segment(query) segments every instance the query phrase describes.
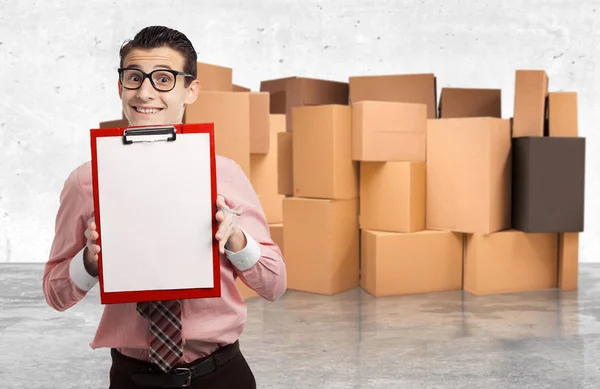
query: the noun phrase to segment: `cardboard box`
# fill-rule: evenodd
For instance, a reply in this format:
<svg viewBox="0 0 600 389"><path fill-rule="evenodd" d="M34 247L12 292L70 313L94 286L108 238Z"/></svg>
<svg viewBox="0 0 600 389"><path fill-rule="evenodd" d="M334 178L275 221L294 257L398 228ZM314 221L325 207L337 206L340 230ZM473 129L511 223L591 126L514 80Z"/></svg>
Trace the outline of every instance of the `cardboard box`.
<svg viewBox="0 0 600 389"><path fill-rule="evenodd" d="M463 247L462 234L445 231L423 231L412 233L396 233L368 230L362 229L361 234L361 287L372 295L378 297L461 290L463 269Z"/></svg>
<svg viewBox="0 0 600 389"><path fill-rule="evenodd" d="M109 128L124 128L129 126L129 124L128 119L124 118L120 119L101 122L99 123L99 127L100 129Z"/></svg>
<svg viewBox="0 0 600 389"><path fill-rule="evenodd" d="M577 92L550 92L548 100L548 118L549 136L554 137L578 137L578 96Z"/></svg>
<svg viewBox="0 0 600 389"><path fill-rule="evenodd" d="M585 161L586 145L586 139L579 137L525 137L513 139L513 205L512 210L513 228L525 232L582 232L584 228Z"/></svg>
<svg viewBox="0 0 600 389"><path fill-rule="evenodd" d="M271 224L269 225L271 237L274 242L279 248L282 253L284 253L283 227L284 227L283 223L274 223L276 224Z"/></svg>
<svg viewBox="0 0 600 389"><path fill-rule="evenodd" d="M563 291L575 291L578 289L579 255L579 233L562 233L558 235L559 243L559 260L558 283L558 287Z"/></svg>
<svg viewBox="0 0 600 389"><path fill-rule="evenodd" d="M361 162L360 167L360 228L367 229L394 232L413 232L425 229L426 171L424 162Z"/></svg>
<svg viewBox="0 0 600 389"><path fill-rule="evenodd" d="M268 115L268 121L267 130L269 133L268 142L274 146L267 154L253 154L250 156L251 170L250 180L253 187L257 194L265 196L269 196L278 195L278 152L277 144L278 134L285 132L285 115Z"/></svg>
<svg viewBox="0 0 600 389"><path fill-rule="evenodd" d="M271 95L271 113L286 113L286 127L287 131L292 131L293 113L293 108L298 107L318 105L329 105L333 104L348 105L349 83L318 79L301 77L289 77L285 78L261 81L260 88L260 92L269 92Z"/></svg>
<svg viewBox="0 0 600 389"><path fill-rule="evenodd" d="M210 91L216 91L229 92L233 91L232 72L232 68L207 63L197 62L197 78L200 83L200 90L205 92Z"/></svg>
<svg viewBox="0 0 600 389"><path fill-rule="evenodd" d="M283 200L286 196L277 194L262 195L258 194L257 196L261 204L262 209L269 224L276 224L283 223Z"/></svg>
<svg viewBox="0 0 600 389"><path fill-rule="evenodd" d="M291 132L286 132L284 133L278 133L277 145L278 151L278 193L283 195L292 196L294 191L293 186L293 136Z"/></svg>
<svg viewBox="0 0 600 389"><path fill-rule="evenodd" d="M464 290L476 295L520 292L556 288L557 284L557 234L530 234L512 230L505 230L488 235L480 234L470 234L466 235L464 274Z"/></svg>
<svg viewBox="0 0 600 389"><path fill-rule="evenodd" d="M292 144L293 148L293 174L294 196L301 197L337 199L348 199L358 197L358 163L352 160L351 151L352 147L351 106L340 105L324 105L320 106L294 108L293 120L294 136Z"/></svg>
<svg viewBox="0 0 600 389"><path fill-rule="evenodd" d="M352 105L352 159L356 161L402 161L425 162L426 149L427 106L423 104L389 102L363 101Z"/></svg>
<svg viewBox="0 0 600 389"><path fill-rule="evenodd" d="M271 149L271 140L276 145L276 136L274 139L270 135L270 129L269 94L262 92L249 92L250 102L250 154L266 155ZM281 115L281 120L285 121L285 117Z"/></svg>
<svg viewBox="0 0 600 389"><path fill-rule="evenodd" d="M354 104L364 101L381 101L411 103L423 104L427 105L427 118L430 119L436 118L437 94L436 79L434 74L405 74L403 75L356 76L349 77L350 97L350 103Z"/></svg>
<svg viewBox="0 0 600 389"><path fill-rule="evenodd" d="M544 136L544 129L545 129L549 80L546 72L542 70L517 70L516 73L514 99L513 124L513 137Z"/></svg>
<svg viewBox="0 0 600 389"><path fill-rule="evenodd" d="M509 228L511 212L511 140L509 120L494 118L454 118L428 120L426 176L426 229L447 230L468 233L490 233Z"/></svg>
<svg viewBox="0 0 600 389"><path fill-rule="evenodd" d="M192 104L187 106L184 116L184 123L214 123L215 150L217 154L231 159L238 163L247 176L251 178L250 163L250 99L248 93L234 92L200 92L196 101Z"/></svg>
<svg viewBox="0 0 600 389"><path fill-rule="evenodd" d="M502 118L501 111L501 89L460 88L442 88L440 97L439 114L439 118L455 118L478 117L489 117Z"/></svg>
<svg viewBox="0 0 600 389"><path fill-rule="evenodd" d="M249 88L244 87L239 85L233 84L232 87L232 91L237 92L251 92L251 89Z"/></svg>
<svg viewBox="0 0 600 389"><path fill-rule="evenodd" d="M359 286L359 245L358 202L357 198L345 200L315 199L288 197L283 200L285 257L287 272L287 289L330 295L336 294Z"/></svg>

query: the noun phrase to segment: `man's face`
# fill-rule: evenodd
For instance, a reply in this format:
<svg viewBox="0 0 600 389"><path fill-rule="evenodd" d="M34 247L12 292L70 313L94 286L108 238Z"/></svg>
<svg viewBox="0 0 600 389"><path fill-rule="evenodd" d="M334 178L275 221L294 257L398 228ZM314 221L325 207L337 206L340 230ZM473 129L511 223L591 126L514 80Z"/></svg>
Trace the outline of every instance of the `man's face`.
<svg viewBox="0 0 600 389"><path fill-rule="evenodd" d="M149 79L146 78L140 88L136 90L127 90L119 83L118 87L124 113L129 122L130 126L161 125L178 124L182 122L185 106L194 102L198 96L199 88L199 82L195 79L186 89L185 85L186 77L177 75L175 87L170 92L161 92L153 88ZM178 71L184 71L184 58L179 52L167 47L162 47L149 50L133 49L124 59L123 68L136 68L148 73L156 69L170 69Z"/></svg>

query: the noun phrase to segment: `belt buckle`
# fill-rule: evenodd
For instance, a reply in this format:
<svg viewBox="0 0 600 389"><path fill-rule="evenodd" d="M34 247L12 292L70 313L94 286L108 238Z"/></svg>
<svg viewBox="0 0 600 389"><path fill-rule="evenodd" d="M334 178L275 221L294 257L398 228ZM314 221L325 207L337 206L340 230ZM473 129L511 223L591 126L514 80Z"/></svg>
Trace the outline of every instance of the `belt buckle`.
<svg viewBox="0 0 600 389"><path fill-rule="evenodd" d="M188 368L180 367L178 368L176 368L173 370L174 374L178 374L178 375L182 372L187 373L186 381L183 386L184 387L188 387L191 385L192 377L192 370Z"/></svg>

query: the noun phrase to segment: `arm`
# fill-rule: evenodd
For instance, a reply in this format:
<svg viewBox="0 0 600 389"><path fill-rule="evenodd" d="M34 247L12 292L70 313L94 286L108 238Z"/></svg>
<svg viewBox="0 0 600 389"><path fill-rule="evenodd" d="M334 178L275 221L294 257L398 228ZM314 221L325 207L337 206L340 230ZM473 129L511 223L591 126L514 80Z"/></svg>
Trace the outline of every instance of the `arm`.
<svg viewBox="0 0 600 389"><path fill-rule="evenodd" d="M75 170L67 178L60 196L60 203L55 222L55 236L51 247L49 260L46 264L43 277L43 293L48 304L53 308L59 311L63 311L78 303L98 281L97 277L91 276L86 270L84 264L84 252L87 241L84 234L86 227L86 221L90 215L93 208L92 200L84 194L78 178L79 170Z"/></svg>
<svg viewBox="0 0 600 389"><path fill-rule="evenodd" d="M285 291L287 283L285 263L280 249L271 238L269 226L260 202L249 180L239 166L235 164L232 175L230 195L226 195L228 205L242 214L237 219L237 223L243 233L245 246L240 250L236 252L225 250L228 259L233 263L235 272L247 286L269 301L275 301L281 297Z"/></svg>

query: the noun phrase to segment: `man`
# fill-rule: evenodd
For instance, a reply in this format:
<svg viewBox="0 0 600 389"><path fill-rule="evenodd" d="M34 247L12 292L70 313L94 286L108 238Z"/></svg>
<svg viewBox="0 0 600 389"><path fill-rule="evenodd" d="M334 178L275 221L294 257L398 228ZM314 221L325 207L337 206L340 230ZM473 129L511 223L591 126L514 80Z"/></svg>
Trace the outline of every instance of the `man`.
<svg viewBox="0 0 600 389"><path fill-rule="evenodd" d="M237 276L266 300L275 301L284 293L286 286L286 271L280 249L271 239L268 225L256 193L239 165L230 159L218 156L216 160L218 197L216 217L220 225L215 237L219 242L221 257L221 297L146 304L122 304L106 305L95 336L90 344L92 348L111 348L110 388L116 389L144 387L234 388L239 389L256 388L254 376L238 347L238 340L246 321L246 306L235 284ZM180 32L155 25L142 30L121 48L118 89L124 112L131 126L176 124L182 122L185 107L196 100L201 86L196 78L196 53L190 41ZM67 179L61 193L54 238L43 279L43 289L48 305L59 311L64 311L82 300L91 288L98 283L98 254L102 248L95 244L99 236L93 215L93 199L91 167L89 160L73 171ZM158 335L159 331L170 332L169 340ZM171 323L170 329L158 328L165 322ZM169 317L160 324L159 314Z"/></svg>

